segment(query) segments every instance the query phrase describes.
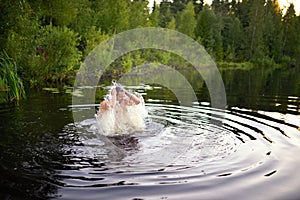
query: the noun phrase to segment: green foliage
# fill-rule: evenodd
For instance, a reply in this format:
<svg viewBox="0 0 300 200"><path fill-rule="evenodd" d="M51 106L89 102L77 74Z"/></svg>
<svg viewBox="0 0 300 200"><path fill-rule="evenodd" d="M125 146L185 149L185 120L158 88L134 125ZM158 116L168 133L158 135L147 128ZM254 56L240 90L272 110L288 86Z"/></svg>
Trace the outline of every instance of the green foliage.
<svg viewBox="0 0 300 200"><path fill-rule="evenodd" d="M0 103L5 102L17 100L18 101L24 98L26 98L24 87L22 81L18 75L17 72L17 65L15 61L11 58L8 56L6 52L2 52L0 56Z"/></svg>
<svg viewBox="0 0 300 200"><path fill-rule="evenodd" d="M71 22L69 28L77 33L81 35L84 35L91 27L95 26L95 12L92 8L92 4L91 1L87 0L77 0L74 2L75 8L76 6L77 13L75 17Z"/></svg>
<svg viewBox="0 0 300 200"><path fill-rule="evenodd" d="M195 31L196 36L201 43L207 50L210 54L214 55L216 59L222 59L223 55L222 56L223 52L222 37L221 32L223 29L223 23L220 17L221 16L216 15L213 10L211 10L206 4L203 9L199 14Z"/></svg>
<svg viewBox="0 0 300 200"><path fill-rule="evenodd" d="M172 17L170 22L168 22L166 28L173 30L176 30L176 21L174 17Z"/></svg>
<svg viewBox="0 0 300 200"><path fill-rule="evenodd" d="M42 36L40 40L40 45L38 50L42 50L38 55L44 64L43 69L44 67L44 78L51 79L51 76L56 76L55 80L56 79L63 79L67 72L71 70L78 65L81 58L81 52L77 48L80 39L78 34L71 30L65 27L59 28L61 27L54 27L50 26L46 26L42 28ZM48 76L50 72L50 78Z"/></svg>
<svg viewBox="0 0 300 200"><path fill-rule="evenodd" d="M118 33L124 31L128 29L130 24L129 20L130 16L130 12L129 1L125 0L100 0L95 2L94 8L96 13L95 16L96 22L96 26L101 28L105 33L112 34Z"/></svg>
<svg viewBox="0 0 300 200"><path fill-rule="evenodd" d="M275 3L272 0L268 0L266 5L265 8L265 13L263 38L264 44L264 49L266 56L270 58L274 61L279 63L281 61L282 57L282 46L283 32L281 19L282 15L281 16L279 5Z"/></svg>
<svg viewBox="0 0 300 200"><path fill-rule="evenodd" d="M179 31L187 35L192 38L195 38L194 32L196 23L195 17L194 6L192 2L189 2L186 7L182 12L180 15L179 22L178 31Z"/></svg>
<svg viewBox="0 0 300 200"><path fill-rule="evenodd" d="M99 44L113 35L129 29L148 26L158 26L182 32L201 43L215 60L223 64L219 66L226 66L225 61L231 66L248 67L242 63L255 63L261 66L300 66L300 17L295 15L295 10L292 3L284 16L278 5L278 0L213 0L211 6L205 5L203 0L183 1L179 0L169 1L161 1L159 5L155 4L151 13L147 5L147 1L139 0L99 0L95 1L85 0L40 0L32 1L26 0L15 2L7 0L0 0L0 45L16 63L15 67L21 77L32 86L38 86L56 83L66 83L73 78L83 59ZM132 68L147 62L160 63L176 67L183 67L190 66L184 60L169 52L149 50L131 52L116 60L111 67L111 74L115 75L127 72ZM5 88L4 79L0 79L0 84ZM107 59L111 59L108 54ZM241 65L236 64L238 61Z"/></svg>
<svg viewBox="0 0 300 200"><path fill-rule="evenodd" d="M64 1L58 0L38 0L31 3L32 7L39 11L38 16L39 14L43 22L43 25L49 25L66 26L70 25L74 20L76 17L78 10L78 4L77 0L62 0Z"/></svg>
<svg viewBox="0 0 300 200"><path fill-rule="evenodd" d="M284 21L284 28L283 49L283 54L288 57L290 57L291 58L286 60L290 60L288 64L293 65L299 65L300 63L300 57L299 59L300 51L300 36L299 32L300 18L298 15L296 18L294 6L295 5L291 4L286 13L283 19Z"/></svg>
<svg viewBox="0 0 300 200"><path fill-rule="evenodd" d="M156 3L154 1L154 7L153 5L152 11L149 17L149 26L157 27L159 24L159 18L160 14L159 9Z"/></svg>
<svg viewBox="0 0 300 200"><path fill-rule="evenodd" d="M35 51L31 55L28 59L27 73L31 78L29 81L32 86L35 86L35 84L42 85L45 83L49 82L49 83L66 81L70 72L71 72L79 66L81 57L81 53L77 47L79 43L79 38L78 34L69 29L65 27L62 28L49 25L41 28L39 37L37 39L37 43Z"/></svg>
<svg viewBox="0 0 300 200"><path fill-rule="evenodd" d="M224 18L224 27L223 34L224 40L223 38L224 52L224 59L228 61L239 61L237 57L238 53L238 51L241 47L243 31L242 28L240 21L237 17L229 16L231 17L228 17Z"/></svg>
<svg viewBox="0 0 300 200"><path fill-rule="evenodd" d="M94 26L91 26L88 31L84 33L85 45L84 52L83 56L85 57L98 45L105 40L109 38L109 35L104 33L98 28Z"/></svg>
<svg viewBox="0 0 300 200"><path fill-rule="evenodd" d="M130 54L126 54L128 55L123 56L122 61L121 63L125 72L129 72L133 65L133 59Z"/></svg>
<svg viewBox="0 0 300 200"><path fill-rule="evenodd" d="M67 80L69 71L73 70L74 67L80 65L81 53L77 47L79 44L79 35L66 27L58 27L50 25L42 26L39 21L32 7L26 2L20 5L22 6L21 13L15 17L15 26L9 30L9 35L7 39L6 47L8 54L18 63L17 67L22 66L19 71L32 86L41 85L45 84L47 82L54 82Z"/></svg>
<svg viewBox="0 0 300 200"><path fill-rule="evenodd" d="M159 26L163 28L166 28L168 23L173 19L171 18L175 18L174 14L173 16L170 9L170 2L164 1L160 4L159 11Z"/></svg>
<svg viewBox="0 0 300 200"><path fill-rule="evenodd" d="M264 21L264 5L265 1L263 0L253 0L250 8L249 15L250 19L249 20L249 25L246 29L247 41L247 51L248 59L251 60L255 60L264 58L264 46L263 41Z"/></svg>
<svg viewBox="0 0 300 200"><path fill-rule="evenodd" d="M147 8L147 3L146 1L136 0L134 1L132 1L129 5L130 12L129 17L129 29L137 28L139 27L143 27L147 25L147 21L149 17L150 16L148 6Z"/></svg>
<svg viewBox="0 0 300 200"><path fill-rule="evenodd" d="M220 69L220 70L237 69L246 70L250 70L254 68L254 64L249 62L238 62L240 63L232 62L218 62L217 64Z"/></svg>
<svg viewBox="0 0 300 200"><path fill-rule="evenodd" d="M216 17L213 11L206 5L203 9L199 14L198 16L197 23L195 31L196 36L203 46L207 49L209 53L211 53L213 48L214 43L213 34L213 30L211 24L213 24L215 20Z"/></svg>
<svg viewBox="0 0 300 200"><path fill-rule="evenodd" d="M20 65L17 66L29 66L30 61L29 60L31 56L35 54L36 48L38 44L36 39L40 33L39 28L40 25L36 15L35 15L33 10L30 8L29 4L25 2L21 5L24 7L17 11L21 14L13 16L16 18L14 19L15 23L14 25L8 32L8 36L6 40L6 45L4 48L11 57ZM27 69L25 68L19 70L23 73L26 73Z"/></svg>

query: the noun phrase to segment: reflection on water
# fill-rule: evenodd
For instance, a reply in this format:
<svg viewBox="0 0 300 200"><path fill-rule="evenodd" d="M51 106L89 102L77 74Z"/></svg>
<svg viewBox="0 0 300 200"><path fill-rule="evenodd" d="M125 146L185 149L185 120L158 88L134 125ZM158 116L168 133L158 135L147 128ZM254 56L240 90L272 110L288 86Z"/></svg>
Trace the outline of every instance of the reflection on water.
<svg viewBox="0 0 300 200"><path fill-rule="evenodd" d="M205 86L198 74L191 71L182 71L196 91L199 102L192 107L179 106L175 96L167 89L158 85L144 85L130 88L143 93L149 114L146 130L126 136L106 137L99 134L93 116L74 125L72 117L72 111L98 108L97 104L71 106L71 96L62 91L53 93L49 90L29 93L29 100L18 105L8 104L0 106L0 199L45 199L49 198L66 199L214 199L256 199L262 196L266 199L296 199L300 197L299 186L300 173L298 169L300 162L298 155L300 151L300 79L294 76L299 70L294 68L290 70L277 70L263 69L248 71L222 71L227 93L228 107L222 126L211 123L211 118L218 122L219 110L208 107L210 101ZM98 102L103 94L104 90L99 95Z"/></svg>

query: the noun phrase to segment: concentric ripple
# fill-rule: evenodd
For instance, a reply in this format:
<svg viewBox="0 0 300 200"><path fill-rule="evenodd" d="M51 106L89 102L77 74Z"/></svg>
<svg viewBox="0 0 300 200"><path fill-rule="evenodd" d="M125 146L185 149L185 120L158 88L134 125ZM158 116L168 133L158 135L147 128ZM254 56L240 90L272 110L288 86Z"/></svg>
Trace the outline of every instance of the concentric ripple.
<svg viewBox="0 0 300 200"><path fill-rule="evenodd" d="M233 108L227 111L225 118L221 123L218 117L220 111L202 106L187 107L172 105L166 105L159 103L147 103L149 114L146 132L138 133L131 133L127 136L104 137L99 134L94 119L85 120L78 124L79 129L75 129L73 124L68 124L61 135L61 139L67 139L71 143L64 146L66 161L62 170L58 170L57 177L61 186L58 193L62 198L71 199L83 199L81 193L86 195L84 199L184 199L255 199L264 197L264 199L289 199L299 197L300 193L297 189L300 185L298 168L300 160L297 156L300 151L300 132L298 128L300 119L298 115L281 114L281 119L279 120L276 113ZM90 109L94 109L94 105L90 105ZM81 109L80 106L72 109Z"/></svg>

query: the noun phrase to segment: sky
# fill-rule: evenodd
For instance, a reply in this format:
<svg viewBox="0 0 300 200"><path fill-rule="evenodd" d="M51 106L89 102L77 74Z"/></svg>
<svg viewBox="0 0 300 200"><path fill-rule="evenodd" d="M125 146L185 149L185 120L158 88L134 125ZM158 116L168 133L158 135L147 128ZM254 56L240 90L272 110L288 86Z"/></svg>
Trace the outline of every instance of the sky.
<svg viewBox="0 0 300 200"><path fill-rule="evenodd" d="M289 4L289 3L293 3L295 7L296 13L298 16L300 13L300 0L278 0L281 8L284 10L288 8ZM148 0L149 2L149 6L152 7L154 0ZM212 0L205 0L206 3L211 4L212 2ZM160 2L162 0L155 0L156 2Z"/></svg>

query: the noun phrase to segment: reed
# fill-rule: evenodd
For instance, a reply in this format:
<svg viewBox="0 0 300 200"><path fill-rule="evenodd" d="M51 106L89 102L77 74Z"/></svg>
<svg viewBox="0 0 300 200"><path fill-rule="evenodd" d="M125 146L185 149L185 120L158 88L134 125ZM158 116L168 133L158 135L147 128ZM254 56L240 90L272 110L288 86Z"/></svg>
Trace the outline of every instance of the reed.
<svg viewBox="0 0 300 200"><path fill-rule="evenodd" d="M7 53L4 50L0 55L0 102L18 101L23 99L26 98L25 91L22 81L18 75L17 72L17 64L14 60L13 58L9 57Z"/></svg>

